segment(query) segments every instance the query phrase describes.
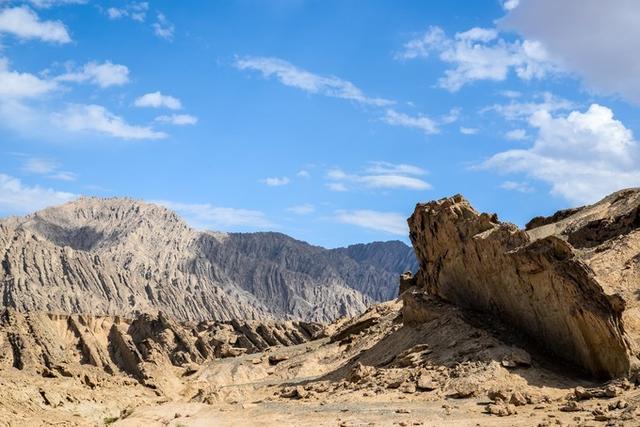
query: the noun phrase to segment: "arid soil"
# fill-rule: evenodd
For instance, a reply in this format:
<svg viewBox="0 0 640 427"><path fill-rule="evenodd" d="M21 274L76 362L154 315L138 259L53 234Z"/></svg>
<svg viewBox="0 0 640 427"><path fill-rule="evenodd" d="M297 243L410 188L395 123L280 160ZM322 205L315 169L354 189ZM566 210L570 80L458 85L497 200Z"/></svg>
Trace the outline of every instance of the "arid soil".
<svg viewBox="0 0 640 427"><path fill-rule="evenodd" d="M585 380L583 373L557 363L532 348L525 350L516 344L521 340L499 324L483 323L472 313L465 313L447 303L408 292L404 297L406 305L412 308L404 313L410 319L421 319L420 323L403 320L403 304L401 300L376 306L358 318L338 321L326 328L327 337L294 346L276 345L262 352L208 360L200 364L187 363L180 367L168 362L148 370L147 381L161 383L161 387L153 388L119 371L109 375L90 365L75 365L68 375L49 377L11 367L3 368L1 379L0 419L7 425L91 425L110 424L122 426L155 425L434 425L634 425L640 402L640 390L626 380L595 382Z"/></svg>

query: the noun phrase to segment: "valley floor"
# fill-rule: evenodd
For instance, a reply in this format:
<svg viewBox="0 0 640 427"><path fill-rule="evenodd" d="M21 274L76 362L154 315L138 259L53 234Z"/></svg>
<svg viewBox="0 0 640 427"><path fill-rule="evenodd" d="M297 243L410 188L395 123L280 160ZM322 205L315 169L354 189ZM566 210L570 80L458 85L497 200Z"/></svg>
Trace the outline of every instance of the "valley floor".
<svg viewBox="0 0 640 427"><path fill-rule="evenodd" d="M597 383L582 380L569 369L556 364L531 350L526 352L509 341L507 332L488 326L483 328L453 307L437 301L426 301L420 312L411 314L422 322L405 324L401 315L402 302L396 301L374 307L358 318L341 320L328 327L326 338L288 347L276 346L263 352L210 360L198 366L158 366L155 390L121 374L99 377L88 364L66 377L46 378L13 368L4 368L0 377L0 425L17 425L215 426L290 425L300 426L421 425L425 426L598 425L637 425L640 390L625 380Z"/></svg>

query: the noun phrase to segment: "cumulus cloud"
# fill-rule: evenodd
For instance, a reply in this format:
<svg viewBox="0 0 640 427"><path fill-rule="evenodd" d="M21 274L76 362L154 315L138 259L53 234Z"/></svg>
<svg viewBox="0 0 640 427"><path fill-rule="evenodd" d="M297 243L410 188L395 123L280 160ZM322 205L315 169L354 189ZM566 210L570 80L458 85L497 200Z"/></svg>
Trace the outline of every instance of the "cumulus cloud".
<svg viewBox="0 0 640 427"><path fill-rule="evenodd" d="M194 125L198 122L198 118L194 116L186 114L174 114L170 115L164 115L160 116L155 119L158 122L180 126L185 125Z"/></svg>
<svg viewBox="0 0 640 427"><path fill-rule="evenodd" d="M63 44L71 41L71 38L64 24L59 21L41 21L37 14L32 10L24 5L20 7L6 8L0 11L0 33L11 34L21 39L38 39L43 41Z"/></svg>
<svg viewBox="0 0 640 427"><path fill-rule="evenodd" d="M423 34L405 43L403 50L395 56L399 59L427 58L431 53L437 54L440 60L452 66L445 71L445 76L440 79L437 85L452 92L456 92L465 85L479 80L504 81L512 71L521 79L526 80L543 77L552 72L557 71L557 67L550 59L546 51L540 43L534 40L518 40L509 42L499 37L498 31L494 29L476 27L466 31L457 33L452 37L448 37L440 27L431 27Z"/></svg>
<svg viewBox="0 0 640 427"><path fill-rule="evenodd" d="M175 31L175 26L170 22L168 20L164 14L158 13L156 17L156 22L153 24L154 34L159 37L166 40L171 41L173 40Z"/></svg>
<svg viewBox="0 0 640 427"><path fill-rule="evenodd" d="M327 178L330 182L327 187L333 191L347 191L349 186L358 188L358 187L378 189L395 189L426 190L431 188L430 184L417 177L426 174L426 171L414 165L402 164L395 164L387 162L371 162L369 166L361 173L357 174L351 173L347 173L340 169L332 169L327 172Z"/></svg>
<svg viewBox="0 0 640 427"><path fill-rule="evenodd" d="M251 70L258 71L266 78L274 77L286 86L294 87L309 93L350 100L363 104L378 106L383 106L392 104L393 102L385 99L370 97L364 94L362 90L357 87L352 83L334 76L322 76L299 68L288 62L281 59L269 57L245 57L236 61L234 65L241 70Z"/></svg>
<svg viewBox="0 0 640 427"><path fill-rule="evenodd" d="M18 99L23 98L35 98L51 92L57 88L56 82L42 79L30 73L22 73L10 70L8 59L0 57L0 98Z"/></svg>
<svg viewBox="0 0 640 427"><path fill-rule="evenodd" d="M78 196L72 193L59 191L49 188L45 188L38 186L29 186L22 183L20 179L12 177L8 175L0 173L0 211L12 214L24 214L39 210L52 205L57 205L72 200Z"/></svg>
<svg viewBox="0 0 640 427"><path fill-rule="evenodd" d="M598 0L522 0L519 5L511 10L499 23L500 28L517 31L528 38L539 41L544 47L562 67L573 72L582 77L587 87L594 91L607 94L617 94L634 103L640 103L640 55L637 54L640 49L640 3L635 0L618 0L604 3Z"/></svg>
<svg viewBox="0 0 640 427"><path fill-rule="evenodd" d="M93 104L89 105L79 104L69 106L64 112L54 114L53 119L61 125L65 129L72 132L95 132L104 134L113 137L125 139L158 139L165 138L167 134L156 131L149 127L132 125L127 123L124 119L112 113L102 106Z"/></svg>
<svg viewBox="0 0 640 427"><path fill-rule="evenodd" d="M208 203L196 204L192 204L161 200L153 202L178 212L186 221L194 227L202 229L229 231L236 229L258 229L273 228L274 224L268 220L266 216L263 212L255 210L242 209L216 206Z"/></svg>
<svg viewBox="0 0 640 427"><path fill-rule="evenodd" d="M335 215L335 220L341 223L349 224L368 229L385 232L390 234L407 236L408 232L408 228L405 216L401 214L392 212L383 212L371 210L354 210L352 211L337 211Z"/></svg>
<svg viewBox="0 0 640 427"><path fill-rule="evenodd" d="M315 212L315 206L307 203L308 204L304 204L293 206L287 208L287 211L293 213L297 215L307 215L312 213Z"/></svg>
<svg viewBox="0 0 640 427"><path fill-rule="evenodd" d="M637 142L632 133L623 123L614 118L613 112L609 108L593 103L585 112L573 111L565 116L553 116L549 111L541 110L533 114L529 120L529 125L538 131L531 148L510 150L496 154L483 163L483 167L506 173L522 173L529 177L548 183L551 187L551 192L579 204L594 202L609 193L623 188L640 185L640 155Z"/></svg>
<svg viewBox="0 0 640 427"><path fill-rule="evenodd" d="M112 7L106 9L106 13L109 18L113 20L117 19L121 19L126 17L139 22L145 22L146 16L149 6L147 2L132 2L120 8Z"/></svg>
<svg viewBox="0 0 640 427"><path fill-rule="evenodd" d="M140 97L135 100L134 105L138 107L145 107L160 108L164 107L169 109L176 110L181 109L182 105L180 100L174 97L168 95L164 95L159 91L155 91L157 92L148 93Z"/></svg>
<svg viewBox="0 0 640 427"><path fill-rule="evenodd" d="M417 129L428 135L439 133L439 130L436 122L428 117L423 115L413 116L398 112L392 109L387 109L383 121L388 124L394 126L406 127L408 128Z"/></svg>
<svg viewBox="0 0 640 427"><path fill-rule="evenodd" d="M97 85L103 88L111 86L118 86L123 85L129 82L129 70L126 66L118 64L114 64L109 61L103 63L89 62L77 70L72 70L55 78L56 81L71 82L89 82Z"/></svg>
<svg viewBox="0 0 640 427"><path fill-rule="evenodd" d="M290 179L287 177L269 177L264 179L260 180L260 182L265 184L265 185L273 187L282 186L286 185L290 183Z"/></svg>

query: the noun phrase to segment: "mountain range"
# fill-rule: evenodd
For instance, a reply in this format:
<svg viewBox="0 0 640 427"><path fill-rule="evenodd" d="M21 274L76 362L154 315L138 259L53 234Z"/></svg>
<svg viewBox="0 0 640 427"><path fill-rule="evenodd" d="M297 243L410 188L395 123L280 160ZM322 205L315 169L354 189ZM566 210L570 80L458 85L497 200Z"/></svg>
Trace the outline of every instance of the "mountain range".
<svg viewBox="0 0 640 427"><path fill-rule="evenodd" d="M373 303L396 297L398 275L406 270L417 271L417 262L412 248L399 241L377 242L334 249L317 247L276 232L246 233L229 233L195 230L174 212L162 206L126 198L82 198L62 205L49 208L24 217L9 217L0 221L0 243L3 249L0 276L2 291L2 306L24 311L44 311L52 313L86 313L129 317L141 312L152 313L161 311L178 320L289 319L326 322L345 315L354 316Z"/></svg>

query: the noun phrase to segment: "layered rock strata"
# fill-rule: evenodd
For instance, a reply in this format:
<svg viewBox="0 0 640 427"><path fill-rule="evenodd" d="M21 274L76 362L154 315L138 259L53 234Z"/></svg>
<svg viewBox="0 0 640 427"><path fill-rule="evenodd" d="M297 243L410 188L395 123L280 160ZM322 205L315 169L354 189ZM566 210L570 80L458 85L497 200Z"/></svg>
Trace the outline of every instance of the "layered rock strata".
<svg viewBox="0 0 640 427"><path fill-rule="evenodd" d="M548 218L535 218L524 231L512 224L500 222L495 214L479 213L460 195L418 205L409 220L410 236L421 267L415 278L417 288L430 295L436 295L459 306L497 315L514 328L523 332L553 353L580 366L598 377L632 376L638 368L637 354L640 342L640 307L638 296L640 289L640 189L631 189L615 193L593 205L558 213Z"/></svg>

